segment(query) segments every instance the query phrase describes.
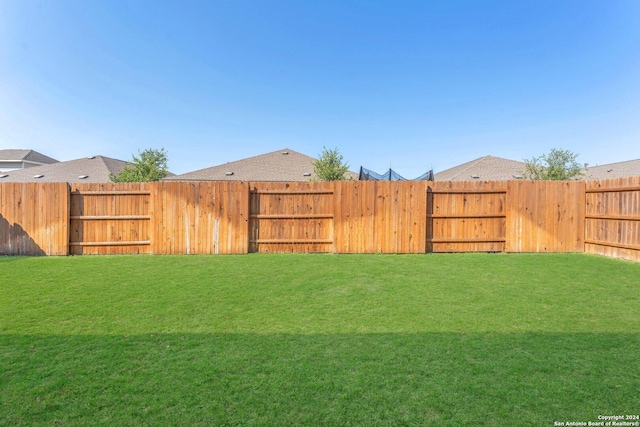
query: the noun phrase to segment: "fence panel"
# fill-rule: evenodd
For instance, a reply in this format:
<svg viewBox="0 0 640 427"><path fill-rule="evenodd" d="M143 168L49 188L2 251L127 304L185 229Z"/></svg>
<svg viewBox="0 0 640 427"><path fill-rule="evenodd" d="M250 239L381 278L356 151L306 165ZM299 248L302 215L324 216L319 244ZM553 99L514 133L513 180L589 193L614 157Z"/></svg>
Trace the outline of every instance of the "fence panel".
<svg viewBox="0 0 640 427"><path fill-rule="evenodd" d="M72 184L70 196L70 214L69 253L74 255L101 254L134 254L150 252L150 202L149 183L103 183L101 184Z"/></svg>
<svg viewBox="0 0 640 427"><path fill-rule="evenodd" d="M251 182L250 187L250 223L249 252L332 252L334 245L334 221L333 184L329 182L315 183L307 183Z"/></svg>
<svg viewBox="0 0 640 427"><path fill-rule="evenodd" d="M167 182L143 184L75 184L70 187L65 183L0 183L0 254L49 255L143 253L172 254L201 254L264 252L409 253L485 251L530 252L584 252L640 260L640 177L589 182L510 181L506 182L387 182L362 181L323 183Z"/></svg>
<svg viewBox="0 0 640 427"><path fill-rule="evenodd" d="M507 232L506 251L511 252L584 252L584 216L585 184L581 181L509 181L507 185Z"/></svg>
<svg viewBox="0 0 640 427"><path fill-rule="evenodd" d="M0 255L67 255L69 250L68 239L69 191L67 183L0 183Z"/></svg>
<svg viewBox="0 0 640 427"><path fill-rule="evenodd" d="M635 260L640 260L640 177L629 178L611 179L603 181L594 181L586 183L585 241L585 252L619 258Z"/></svg>
<svg viewBox="0 0 640 427"><path fill-rule="evenodd" d="M427 185L426 181L400 182L370 181L344 181L335 183L334 204L335 208L335 251L339 253L424 253L426 238L426 195Z"/></svg>
<svg viewBox="0 0 640 427"><path fill-rule="evenodd" d="M427 252L488 252L503 251L505 246L506 224L506 182L432 182L428 188L427 211L428 230L427 237Z"/></svg>
<svg viewBox="0 0 640 427"><path fill-rule="evenodd" d="M179 182L169 181L151 183L151 201L152 223L151 228L152 252L156 254L241 254L248 252L248 220L249 214L248 183L239 181L225 181Z"/></svg>

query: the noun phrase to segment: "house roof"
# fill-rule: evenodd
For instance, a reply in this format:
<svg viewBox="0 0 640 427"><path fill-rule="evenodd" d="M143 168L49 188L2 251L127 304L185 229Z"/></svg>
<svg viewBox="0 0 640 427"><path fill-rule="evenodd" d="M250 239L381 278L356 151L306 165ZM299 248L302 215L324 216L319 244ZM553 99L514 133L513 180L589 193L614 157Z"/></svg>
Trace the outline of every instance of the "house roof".
<svg viewBox="0 0 640 427"><path fill-rule="evenodd" d="M280 150L227 163L220 165L166 178L163 180L184 180L217 181L229 180L236 181L308 181L316 177L313 165L316 159L287 148Z"/></svg>
<svg viewBox="0 0 640 427"><path fill-rule="evenodd" d="M435 181L471 181L475 180L490 181L498 181L518 179L522 179L525 169L525 164L526 163L488 155L462 164L440 172L435 174Z"/></svg>
<svg viewBox="0 0 640 427"><path fill-rule="evenodd" d="M48 164L57 163L58 161L52 158L42 154L36 151L28 149L2 149L0 152L0 162L24 162L22 161L44 164Z"/></svg>
<svg viewBox="0 0 640 427"><path fill-rule="evenodd" d="M109 174L112 173L117 175L127 162L120 160L102 156L93 156L95 157L84 158L40 166L36 168L30 168L0 173L0 183L5 182L70 182L101 183L110 182ZM34 177L42 175L39 179Z"/></svg>
<svg viewBox="0 0 640 427"><path fill-rule="evenodd" d="M613 178L623 178L627 177L640 176L640 159L633 160L596 166L589 166L583 170L584 175L582 177L583 180L597 180Z"/></svg>

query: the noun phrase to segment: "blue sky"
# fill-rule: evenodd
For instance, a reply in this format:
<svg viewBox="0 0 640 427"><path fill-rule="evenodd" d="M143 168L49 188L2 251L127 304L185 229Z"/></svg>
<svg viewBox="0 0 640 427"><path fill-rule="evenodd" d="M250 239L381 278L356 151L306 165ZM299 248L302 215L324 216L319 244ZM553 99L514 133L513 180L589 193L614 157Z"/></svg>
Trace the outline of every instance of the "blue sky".
<svg viewBox="0 0 640 427"><path fill-rule="evenodd" d="M315 157L325 148L338 148L354 171L363 166L383 173L390 165L403 176L416 177L432 167L437 172L487 154L521 161L560 147L580 154L577 161L594 165L640 158L640 1L479 1L186 1L71 1L1 0L0 5L0 148L32 148L63 161L97 154L128 160L140 149L165 147L172 172L183 173L287 147Z"/></svg>

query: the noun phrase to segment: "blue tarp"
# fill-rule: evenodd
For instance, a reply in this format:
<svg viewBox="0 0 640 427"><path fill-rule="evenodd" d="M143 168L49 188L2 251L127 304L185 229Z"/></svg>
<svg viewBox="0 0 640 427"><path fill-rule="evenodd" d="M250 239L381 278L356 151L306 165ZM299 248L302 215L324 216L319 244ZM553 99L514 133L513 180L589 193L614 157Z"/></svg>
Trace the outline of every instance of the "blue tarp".
<svg viewBox="0 0 640 427"><path fill-rule="evenodd" d="M384 174L379 174L373 171L360 167L359 180L388 181L409 181L410 179L405 178L400 175L396 172L390 169ZM430 170L424 174L412 180L415 181L424 180L433 181L434 177L433 170Z"/></svg>

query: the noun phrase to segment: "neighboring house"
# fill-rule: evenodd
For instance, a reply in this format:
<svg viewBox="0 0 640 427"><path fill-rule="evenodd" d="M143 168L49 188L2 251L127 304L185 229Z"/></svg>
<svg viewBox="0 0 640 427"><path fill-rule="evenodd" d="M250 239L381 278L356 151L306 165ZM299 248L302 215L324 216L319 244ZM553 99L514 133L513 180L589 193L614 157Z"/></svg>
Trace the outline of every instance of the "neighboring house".
<svg viewBox="0 0 640 427"><path fill-rule="evenodd" d="M2 173L14 170L18 170L50 164L57 163L58 161L54 159L33 150L23 149L2 149L0 152L0 173Z"/></svg>
<svg viewBox="0 0 640 427"><path fill-rule="evenodd" d="M485 156L435 174L435 181L472 181L476 180L487 181L497 181L521 179L527 179L525 173L526 163L492 156ZM596 166L588 166L580 172L583 174L575 178L579 180L599 180L611 178L623 178L627 177L640 176L640 159Z"/></svg>
<svg viewBox="0 0 640 427"><path fill-rule="evenodd" d="M484 181L499 181L519 179L523 179L526 163L488 155L434 174L436 181L473 181L477 180Z"/></svg>
<svg viewBox="0 0 640 427"><path fill-rule="evenodd" d="M162 180L187 181L281 181L288 182L315 180L314 165L317 159L286 148L280 150L220 165L166 178ZM354 172L349 173L357 177Z"/></svg>
<svg viewBox="0 0 640 427"><path fill-rule="evenodd" d="M109 177L111 173L117 175L120 171L128 162L103 156L92 156L94 157L84 158L68 161L55 163L27 169L4 172L0 173L0 183L5 182L61 182L78 183L82 182L91 183L106 183L111 181Z"/></svg>
<svg viewBox="0 0 640 427"><path fill-rule="evenodd" d="M587 180L600 180L612 178L622 178L640 176L640 159L633 160L596 166L591 166L585 165L585 169L582 170L583 174L582 179Z"/></svg>

